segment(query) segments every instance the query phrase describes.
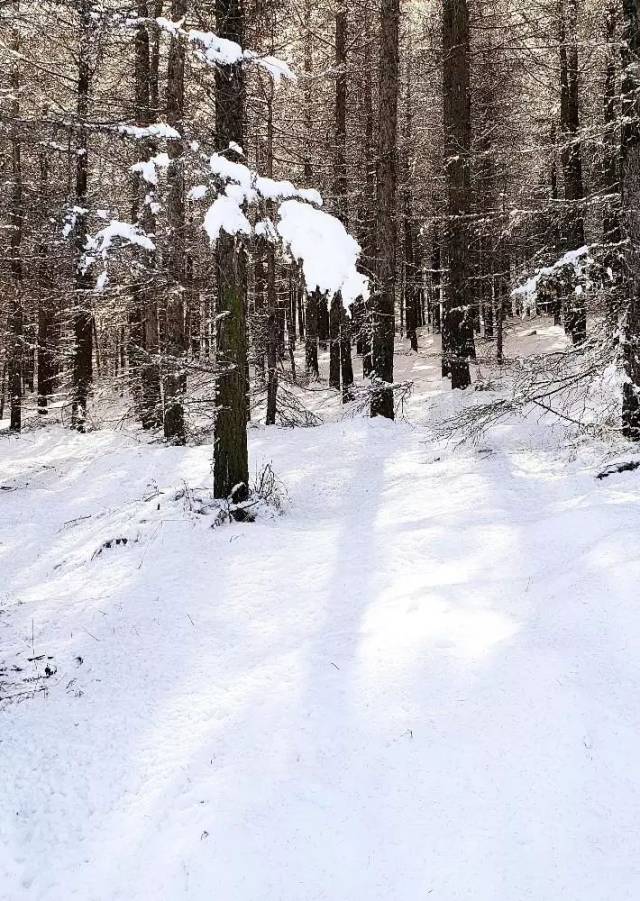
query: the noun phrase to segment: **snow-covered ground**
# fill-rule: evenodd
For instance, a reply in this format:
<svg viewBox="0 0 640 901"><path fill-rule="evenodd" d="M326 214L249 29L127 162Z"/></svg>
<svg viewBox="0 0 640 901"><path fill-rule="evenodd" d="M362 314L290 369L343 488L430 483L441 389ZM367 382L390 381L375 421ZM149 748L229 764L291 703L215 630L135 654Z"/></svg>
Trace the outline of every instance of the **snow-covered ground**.
<svg viewBox="0 0 640 901"><path fill-rule="evenodd" d="M0 440L0 675L4 694L20 695L0 711L0 897L9 901L187 901L632 901L640 898L640 483L637 472L594 479L612 450L600 444L564 440L549 420L508 420L473 446L454 447L434 438L428 425L435 405L461 402L444 394L431 356L405 357L403 373L420 381L404 420L394 424L354 417L307 429L252 429L252 469L271 463L286 490L285 514L218 528L198 511L211 483L211 447L172 448L143 444L138 436L104 429L81 437L55 426ZM551 326L541 324L538 339L560 341Z"/></svg>

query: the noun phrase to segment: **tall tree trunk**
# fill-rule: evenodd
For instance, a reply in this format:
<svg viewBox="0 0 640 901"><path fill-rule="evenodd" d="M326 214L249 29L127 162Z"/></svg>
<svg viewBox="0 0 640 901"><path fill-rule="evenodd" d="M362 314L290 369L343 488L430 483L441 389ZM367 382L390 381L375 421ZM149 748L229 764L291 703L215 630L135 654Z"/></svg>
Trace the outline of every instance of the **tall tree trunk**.
<svg viewBox="0 0 640 901"><path fill-rule="evenodd" d="M447 199L447 221L445 237L449 275L444 307L443 336L443 370L450 375L453 389L465 389L471 384L469 358L473 356L473 324L469 309L470 304L468 270L468 221L470 186L470 159L471 137L469 19L467 0L443 0L443 97Z"/></svg>
<svg viewBox="0 0 640 901"><path fill-rule="evenodd" d="M38 397L38 414L43 415L48 414L48 404L53 390L56 371L54 356L54 326L53 303L50 289L51 285L48 240L43 239L38 247L40 289L38 298L37 327L37 375ZM40 194L41 200L46 210L49 202L49 166L48 151L45 147L40 153L39 163L40 167Z"/></svg>
<svg viewBox="0 0 640 901"><path fill-rule="evenodd" d="M347 5L341 0L336 10L335 19L335 65L336 69L334 185L336 215L346 227L348 223L348 180L346 147L347 135L347 59L348 13ZM351 345L350 332L341 297L337 296L333 298L330 314L334 323L331 329L330 385L339 390L342 377L343 384L342 397L344 403L350 399L349 384L344 383L345 378L353 380L351 358Z"/></svg>
<svg viewBox="0 0 640 901"><path fill-rule="evenodd" d="M640 79L637 74L640 63L640 26L637 0L623 0L624 28L622 45L623 63L623 96L622 175L624 222L626 235L628 239L627 266L629 281L629 296L623 330L623 349L625 370L627 378L623 388L622 423L625 437L634 441L640 441L640 92Z"/></svg>
<svg viewBox="0 0 640 901"><path fill-rule="evenodd" d="M169 162L167 177L167 220L169 228L168 265L172 280L166 311L165 358L163 382L164 396L164 435L167 440L177 444L184 444L186 440L184 413L184 397L186 389L186 376L182 368L185 349L184 301L185 277L185 218L183 157L184 153L183 139L170 139L167 143ZM172 35L167 65L167 79L166 96L167 122L182 135L184 127L184 93L185 51L184 40L181 35ZM171 8L172 21L179 21L187 14L187 0L173 0Z"/></svg>
<svg viewBox="0 0 640 901"><path fill-rule="evenodd" d="M77 103L77 134L75 152L75 206L84 212L78 212L74 238L76 262L75 269L75 296L73 321L75 342L73 364L72 426L82 433L85 429L88 397L92 381L93 343L93 328L91 304L92 279L83 260L87 236L86 213L89 168L87 123L91 82L91 47L92 27L91 6L89 0L81 0L80 13L80 44L78 58Z"/></svg>
<svg viewBox="0 0 640 901"><path fill-rule="evenodd" d="M562 162L566 203L567 207L565 221L565 245L567 250L575 250L584 245L584 191L580 134L579 87L579 67L577 33L578 0L559 0L560 8L559 32L560 76L561 95L560 112L561 118ZM586 311L582 295L572 293L566 302L565 319L566 330L576 345L586 339Z"/></svg>
<svg viewBox="0 0 640 901"><path fill-rule="evenodd" d="M266 425L274 425L276 421L277 409L279 340L278 302L276 280L276 267L275 248L272 241L266 241L265 248L267 263L267 320L266 327L267 393ZM270 79L266 89L267 99L267 129L266 150L267 176L272 178L274 173L273 166L273 144L274 140L273 109L274 90L273 83ZM272 205L268 203L268 213L272 213Z"/></svg>
<svg viewBox="0 0 640 901"><path fill-rule="evenodd" d="M305 359L307 376L309 380L318 380L319 376L318 351L317 328L318 330L318 311L320 295L317 291L306 293L306 319L305 342Z"/></svg>
<svg viewBox="0 0 640 901"><path fill-rule="evenodd" d="M22 242L24 222L20 125L20 76L19 61L20 57L19 0L13 0L12 9L14 20L11 30L11 48L13 52L13 60L11 65L10 82L12 92L10 137L11 153L11 187L9 217L10 227L10 266L12 278L8 323L9 329L9 343L7 364L8 384L10 403L10 431L20 432L22 424L22 369L23 347L23 314L22 299L23 287Z"/></svg>
<svg viewBox="0 0 640 901"><path fill-rule="evenodd" d="M244 265L234 237L222 232L217 245L218 311L217 359L220 366L228 367L228 371L218 376L216 396L217 412L214 431L214 497L243 501L248 495L247 400L246 385L247 348ZM233 142L244 147L244 105L245 87L242 65L219 67L216 71L216 138L218 150L233 155L228 146ZM241 0L215 0L218 36L243 44L243 17Z"/></svg>
<svg viewBox="0 0 640 901"><path fill-rule="evenodd" d="M370 15L369 6L365 5L363 26L365 46L364 51L364 87L363 112L365 124L364 145L365 183L363 211L364 238L362 242L363 250L363 264L370 274L374 273L376 264L377 244L375 213L377 200L376 193L376 153L374 137L375 121L371 72L373 63L371 49L373 42L372 25ZM363 305L358 341L362 358L363 378L369 378L373 371L372 348L372 315L371 302Z"/></svg>
<svg viewBox="0 0 640 901"><path fill-rule="evenodd" d="M605 129L603 148L603 188L609 196L606 202L603 223L603 238L605 243L616 244L621 241L621 232L619 211L620 181L619 167L620 159L620 132L618 122L618 100L616 86L618 68L616 62L616 25L618 17L616 13L616 0L609 0L604 16L604 36L607 49L603 105L603 114ZM609 263L618 270L617 260L620 252L616 249L609 255Z"/></svg>
<svg viewBox="0 0 640 901"><path fill-rule="evenodd" d="M396 245L397 130L399 73L399 30L400 8L399 0L381 0L380 11L381 40L379 66L379 122L377 204L377 260L375 294L373 310L373 388L370 415L394 419L393 377L395 324Z"/></svg>
<svg viewBox="0 0 640 901"><path fill-rule="evenodd" d="M411 70L411 43L410 41L406 69L406 85L404 125L403 129L404 173L402 190L403 238L404 257L406 333L413 351L418 352L418 339L417 335L420 295L418 270L416 266L415 237L412 185L413 175L412 157L413 151L413 104Z"/></svg>
<svg viewBox="0 0 640 901"><path fill-rule="evenodd" d="M129 369L132 390L143 428L148 429L158 427L162 422L161 377L158 363L159 341L155 292L148 284L156 268L155 252L139 248L135 278L132 287L132 307L129 324ZM149 9L148 0L137 0L137 11L140 20L136 30L135 47L135 124L143 128L157 120L157 113L151 102L157 103L157 71L147 24ZM156 221L152 206L153 192L137 171L133 176L133 196L132 219L138 223L146 234L156 234ZM154 142L148 139L140 143L144 161L150 159L157 152Z"/></svg>

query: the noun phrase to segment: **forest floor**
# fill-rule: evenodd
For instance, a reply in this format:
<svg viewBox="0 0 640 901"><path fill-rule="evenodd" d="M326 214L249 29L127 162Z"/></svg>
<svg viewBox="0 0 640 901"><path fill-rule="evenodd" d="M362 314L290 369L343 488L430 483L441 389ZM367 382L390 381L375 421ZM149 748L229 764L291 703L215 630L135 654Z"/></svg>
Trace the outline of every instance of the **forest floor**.
<svg viewBox="0 0 640 901"><path fill-rule="evenodd" d="M629 449L575 437L548 418L508 418L477 443L457 446L434 435L433 418L469 401L444 391L428 341L425 354L399 356L401 376L417 380L403 421L342 418L337 403L326 402L328 422L314 429L251 429L252 471L270 463L283 487L284 511L214 529L205 504L211 481L211 446L172 448L144 443L139 433L102 429L82 437L54 425L0 440L0 756L0 897L5 901L212 901L636 901L640 896L640 475L632 472L597 481L602 466ZM510 340L550 347L563 338L545 321L520 327Z"/></svg>

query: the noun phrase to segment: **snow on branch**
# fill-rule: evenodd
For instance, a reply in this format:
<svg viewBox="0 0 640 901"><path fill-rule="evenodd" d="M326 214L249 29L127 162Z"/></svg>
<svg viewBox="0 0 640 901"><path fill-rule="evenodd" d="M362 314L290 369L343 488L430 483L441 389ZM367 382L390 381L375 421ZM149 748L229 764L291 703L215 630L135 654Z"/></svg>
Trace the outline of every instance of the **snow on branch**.
<svg viewBox="0 0 640 901"><path fill-rule="evenodd" d="M160 153L147 160L136 163L130 167L130 171L141 174L142 178L149 184L156 186L158 182L158 176L157 169L162 168L166 169L170 164L170 160L167 153Z"/></svg>
<svg viewBox="0 0 640 901"><path fill-rule="evenodd" d="M165 123L154 123L145 127L134 126L125 124L117 126L117 131L124 135L132 137L137 140L152 139L165 139L174 140L181 139L181 135L175 128Z"/></svg>
<svg viewBox="0 0 640 901"><path fill-rule="evenodd" d="M158 17L154 21L163 30L174 37L181 36L194 46L199 57L207 64L213 66L225 66L234 65L242 62L254 64L264 69L276 82L283 78L290 80L295 80L295 76L287 63L273 56L261 56L254 51L244 49L235 42L219 37L214 33L193 29L187 30L183 29L183 19L179 22L174 22L164 17Z"/></svg>
<svg viewBox="0 0 640 901"><path fill-rule="evenodd" d="M538 289L542 280L551 276L558 274L567 266L573 268L576 276L581 276L592 261L590 250L590 246L586 245L578 249L569 251L551 265L540 269L522 285L514 289L511 293L513 297L520 297L532 303L536 302Z"/></svg>
<svg viewBox="0 0 640 901"><path fill-rule="evenodd" d="M81 264L81 269L85 272L100 258L105 262L108 258L112 247L117 239L125 245L138 246L148 251L155 251L155 243L137 225L112 219L109 225L97 232L95 236L87 236L84 253ZM103 291L108 281L108 275L106 269L97 277L96 290Z"/></svg>
<svg viewBox="0 0 640 901"><path fill-rule="evenodd" d="M106 259L113 243L116 238L121 239L124 243L139 246L146 250L151 251L155 250L155 244L140 228L132 224L113 219L109 225L99 231L95 236L87 238L86 249Z"/></svg>
<svg viewBox="0 0 640 901"><path fill-rule="evenodd" d="M304 279L308 290L332 295L340 293L347 309L360 297L367 299L369 295L368 280L355 268L361 249L355 239L348 233L339 219L306 203L291 199L280 204L277 232L294 258L301 263Z"/></svg>
<svg viewBox="0 0 640 901"><path fill-rule="evenodd" d="M356 266L361 250L357 242L346 230L340 220L318 208L322 203L322 196L315 190L296 188L292 183L259 176L245 165L228 159L220 154L214 154L210 160L210 169L219 187L219 194L207 210L203 225L211 243L216 243L222 231L232 235L257 235L275 243L279 241L301 266L307 289L331 295L340 293L347 309L359 298L369 296L368 280L358 271ZM277 219L262 218L253 229L245 211L247 205L255 205L261 201L277 204ZM193 200L205 196L204 186L199 186L191 195Z"/></svg>

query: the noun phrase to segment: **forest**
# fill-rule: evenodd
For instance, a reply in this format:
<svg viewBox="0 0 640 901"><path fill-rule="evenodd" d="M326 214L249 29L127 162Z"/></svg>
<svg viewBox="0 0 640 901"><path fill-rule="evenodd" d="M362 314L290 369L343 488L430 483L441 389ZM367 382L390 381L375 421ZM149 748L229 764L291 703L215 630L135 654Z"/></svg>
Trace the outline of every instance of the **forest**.
<svg viewBox="0 0 640 901"><path fill-rule="evenodd" d="M640 10L632 0L0 0L0 901L206 901L464 901L634 901L640 897L640 721L640 552Z"/></svg>

